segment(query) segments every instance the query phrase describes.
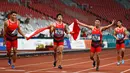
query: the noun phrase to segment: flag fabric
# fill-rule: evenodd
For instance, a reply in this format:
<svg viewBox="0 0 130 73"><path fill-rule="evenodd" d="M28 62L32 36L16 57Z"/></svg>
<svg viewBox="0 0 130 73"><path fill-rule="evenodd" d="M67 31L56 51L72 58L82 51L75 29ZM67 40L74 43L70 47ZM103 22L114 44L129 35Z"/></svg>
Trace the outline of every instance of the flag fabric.
<svg viewBox="0 0 130 73"><path fill-rule="evenodd" d="M80 38L80 27L78 25L77 21L75 19L74 21L69 27L70 31L74 32L74 34L71 34L74 41L75 40L76 40Z"/></svg>
<svg viewBox="0 0 130 73"><path fill-rule="evenodd" d="M75 40L79 39L80 37L80 27L78 25L77 21L75 19L74 21L69 27L70 31L75 33L71 34L72 38ZM37 30L36 30L33 32L29 34L24 35L27 37L27 41L28 40L34 36L47 29L51 29L48 27L44 27L42 28L41 28Z"/></svg>
<svg viewBox="0 0 130 73"><path fill-rule="evenodd" d="M44 28L39 28L41 29L36 30L33 32L29 34L24 35L27 37L27 41L28 40L34 36L47 29L49 29L49 27L42 27Z"/></svg>

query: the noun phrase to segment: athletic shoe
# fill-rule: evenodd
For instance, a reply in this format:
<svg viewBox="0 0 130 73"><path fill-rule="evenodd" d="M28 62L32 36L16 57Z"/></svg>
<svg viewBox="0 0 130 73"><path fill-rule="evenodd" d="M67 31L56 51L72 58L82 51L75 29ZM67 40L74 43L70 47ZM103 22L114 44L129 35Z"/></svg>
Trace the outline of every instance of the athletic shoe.
<svg viewBox="0 0 130 73"><path fill-rule="evenodd" d="M93 67L95 67L96 63L97 62L93 61Z"/></svg>
<svg viewBox="0 0 130 73"><path fill-rule="evenodd" d="M96 71L99 71L99 67L96 67Z"/></svg>
<svg viewBox="0 0 130 73"><path fill-rule="evenodd" d="M56 67L56 63L58 62L54 61L53 66Z"/></svg>
<svg viewBox="0 0 130 73"><path fill-rule="evenodd" d="M11 65L11 59L8 59L8 65Z"/></svg>
<svg viewBox="0 0 130 73"><path fill-rule="evenodd" d="M122 62L123 65L125 63L123 59Z"/></svg>
<svg viewBox="0 0 130 73"><path fill-rule="evenodd" d="M117 65L120 65L120 62L117 62Z"/></svg>
<svg viewBox="0 0 130 73"><path fill-rule="evenodd" d="M62 69L62 66L60 65L57 67L60 69Z"/></svg>
<svg viewBox="0 0 130 73"><path fill-rule="evenodd" d="M15 65L12 65L11 68L14 69L15 69Z"/></svg>

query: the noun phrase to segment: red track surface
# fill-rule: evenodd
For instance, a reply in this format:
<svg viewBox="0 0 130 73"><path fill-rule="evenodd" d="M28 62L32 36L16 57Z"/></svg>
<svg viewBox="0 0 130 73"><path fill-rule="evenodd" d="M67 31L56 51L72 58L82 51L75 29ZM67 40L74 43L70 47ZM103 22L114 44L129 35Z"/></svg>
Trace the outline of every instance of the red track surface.
<svg viewBox="0 0 130 73"><path fill-rule="evenodd" d="M0 59L0 73L130 73L130 49L126 49L125 56L125 64L118 66L116 64L116 50L105 50L101 52L100 56L101 62L100 69L99 71L95 71L95 68L92 68L92 62L89 58L89 52L83 52L85 53L81 52L79 53L65 54L64 56L63 65L63 69L61 70L57 69L52 66L53 56L43 56L35 57L25 58L21 58L17 59L16 68L17 69L11 69L10 66L7 65L7 60L5 59Z"/></svg>

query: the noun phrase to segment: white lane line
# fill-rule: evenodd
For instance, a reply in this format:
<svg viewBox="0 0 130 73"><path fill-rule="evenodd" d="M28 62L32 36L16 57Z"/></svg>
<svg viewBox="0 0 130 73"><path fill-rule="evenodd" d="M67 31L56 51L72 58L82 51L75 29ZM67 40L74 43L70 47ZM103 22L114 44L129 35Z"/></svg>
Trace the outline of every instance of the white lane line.
<svg viewBox="0 0 130 73"><path fill-rule="evenodd" d="M22 72L26 70L20 70L12 69L8 69L4 71L9 71L18 72Z"/></svg>
<svg viewBox="0 0 130 73"><path fill-rule="evenodd" d="M123 71L120 73L124 73L130 71L130 69L128 69Z"/></svg>
<svg viewBox="0 0 130 73"><path fill-rule="evenodd" d="M76 73L81 73L82 72L88 71L96 68L89 68L89 69L84 69L84 70L77 71ZM117 62L113 62L113 63L105 64L105 65L100 66L100 68L105 67L110 65L116 64ZM128 59L124 61L130 61L130 59ZM75 72L74 73L75 73Z"/></svg>
<svg viewBox="0 0 130 73"><path fill-rule="evenodd" d="M53 69L55 67L51 67L51 68L39 69L31 71L24 72L27 73L36 72L46 70ZM86 61L84 62L76 63L67 65L63 65L63 67L75 65L87 63L91 62L93 61ZM101 60L111 59L112 58L116 58L114 57L111 57L102 59ZM129 53L128 55L125 56L127 56L130 55Z"/></svg>
<svg viewBox="0 0 130 73"><path fill-rule="evenodd" d="M43 62L39 63L31 64L22 65L16 66L17 68L22 67L32 66L44 64L49 63L47 64L52 63L54 62L52 61L50 62ZM67 59L66 59L62 61L67 61L78 60L88 58L90 57L81 57L83 58L79 58ZM109 53L105 54L105 52L103 56L110 55L112 54Z"/></svg>

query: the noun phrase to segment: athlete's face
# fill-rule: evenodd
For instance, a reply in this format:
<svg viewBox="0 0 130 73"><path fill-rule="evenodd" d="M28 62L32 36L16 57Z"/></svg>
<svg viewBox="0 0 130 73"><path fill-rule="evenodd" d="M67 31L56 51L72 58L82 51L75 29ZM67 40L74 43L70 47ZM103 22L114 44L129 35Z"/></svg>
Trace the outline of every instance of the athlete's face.
<svg viewBox="0 0 130 73"><path fill-rule="evenodd" d="M123 24L119 21L117 21L117 26L121 27L120 26Z"/></svg>
<svg viewBox="0 0 130 73"><path fill-rule="evenodd" d="M95 26L100 26L101 25L101 21L99 20L95 20Z"/></svg>
<svg viewBox="0 0 130 73"><path fill-rule="evenodd" d="M11 16L12 19L16 19L17 14L16 13L12 13Z"/></svg>
<svg viewBox="0 0 130 73"><path fill-rule="evenodd" d="M58 21L62 21L63 19L62 15L59 15L57 18Z"/></svg>

